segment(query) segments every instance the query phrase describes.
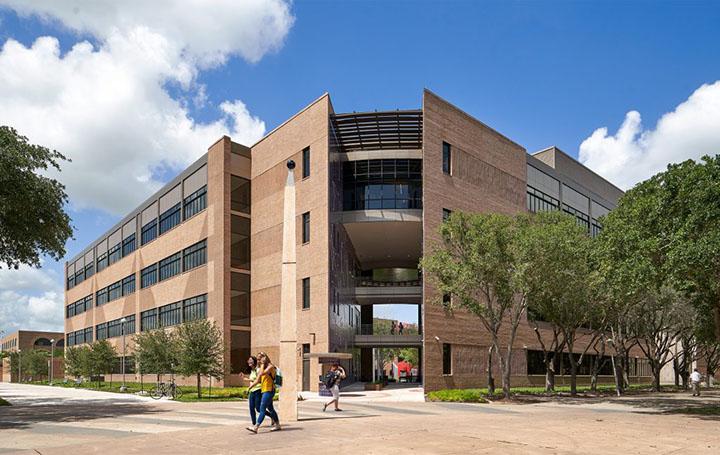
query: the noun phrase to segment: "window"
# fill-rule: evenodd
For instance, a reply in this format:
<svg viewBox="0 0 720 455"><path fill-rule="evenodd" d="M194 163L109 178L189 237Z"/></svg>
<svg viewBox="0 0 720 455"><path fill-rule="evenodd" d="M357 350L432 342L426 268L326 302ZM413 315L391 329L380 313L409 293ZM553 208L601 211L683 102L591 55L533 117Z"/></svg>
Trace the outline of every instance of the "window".
<svg viewBox="0 0 720 455"><path fill-rule="evenodd" d="M100 306L108 302L109 301L108 292L108 287L106 287L101 289L96 292L96 306Z"/></svg>
<svg viewBox="0 0 720 455"><path fill-rule="evenodd" d="M85 280L85 276L84 269L83 267L82 269L76 272L75 277L75 285L79 284L80 283Z"/></svg>
<svg viewBox="0 0 720 455"><path fill-rule="evenodd" d="M91 262L85 266L85 279L89 279L90 277L94 275L94 264L95 263Z"/></svg>
<svg viewBox="0 0 720 455"><path fill-rule="evenodd" d="M208 187L204 186L184 199L183 208L183 218L186 220L198 213L206 208L206 196L207 188Z"/></svg>
<svg viewBox="0 0 720 455"><path fill-rule="evenodd" d="M303 278L302 283L302 309L310 309L310 279L308 276L307 278Z"/></svg>
<svg viewBox="0 0 720 455"><path fill-rule="evenodd" d="M442 211L443 221L447 221L450 217L452 213L452 211L448 209L443 208Z"/></svg>
<svg viewBox="0 0 720 455"><path fill-rule="evenodd" d="M194 268L206 263L206 240L201 241L183 250L183 271L187 271Z"/></svg>
<svg viewBox="0 0 720 455"><path fill-rule="evenodd" d="M142 227L141 232L141 245L144 245L155 239L157 236L157 219L154 219Z"/></svg>
<svg viewBox="0 0 720 455"><path fill-rule="evenodd" d="M159 308L159 327L166 327L176 325L181 323L182 311L182 302L178 302L166 305Z"/></svg>
<svg viewBox="0 0 720 455"><path fill-rule="evenodd" d="M93 340L93 328L91 327L87 327L82 331L83 333L84 342L87 343L91 343Z"/></svg>
<svg viewBox="0 0 720 455"><path fill-rule="evenodd" d="M231 272L231 325L244 326L250 326L250 275L245 273Z"/></svg>
<svg viewBox="0 0 720 455"><path fill-rule="evenodd" d="M69 318L87 311L92 308L92 294L82 299L81 299L67 306L66 311L66 318Z"/></svg>
<svg viewBox="0 0 720 455"><path fill-rule="evenodd" d="M108 338L108 323L103 323L96 325L96 340L101 341L99 340L104 340Z"/></svg>
<svg viewBox="0 0 720 455"><path fill-rule="evenodd" d="M527 208L529 212L536 213L542 211L553 211L559 209L559 200L547 194L528 185L527 188Z"/></svg>
<svg viewBox="0 0 720 455"><path fill-rule="evenodd" d="M250 214L250 203L251 191L250 180L238 176L232 175L231 178L231 210L234 211Z"/></svg>
<svg viewBox="0 0 720 455"><path fill-rule="evenodd" d="M204 319L206 316L206 307L207 295L203 295L183 300L183 322L187 322L194 321L200 319Z"/></svg>
<svg viewBox="0 0 720 455"><path fill-rule="evenodd" d="M442 169L444 174L451 175L452 173L452 154L451 145L443 141L442 148Z"/></svg>
<svg viewBox="0 0 720 455"><path fill-rule="evenodd" d="M84 307L83 311L89 311L92 307L93 297L92 295L88 295L84 300Z"/></svg>
<svg viewBox="0 0 720 455"><path fill-rule="evenodd" d="M122 241L122 256L124 257L135 251L136 247L136 238L134 233L133 233Z"/></svg>
<svg viewBox="0 0 720 455"><path fill-rule="evenodd" d="M149 266L141 270L141 288L145 288L154 284L158 281L157 267L157 263Z"/></svg>
<svg viewBox="0 0 720 455"><path fill-rule="evenodd" d="M442 302L443 306L449 306L451 303L451 294L447 293L444 293L442 297Z"/></svg>
<svg viewBox="0 0 720 455"><path fill-rule="evenodd" d="M174 254L169 257L162 260L158 263L159 269L159 281L162 281L180 273L181 271L181 267L182 251Z"/></svg>
<svg viewBox="0 0 720 455"><path fill-rule="evenodd" d="M400 209L422 209L422 159L379 159L377 160L364 160L347 162L343 163L343 210Z"/></svg>
<svg viewBox="0 0 720 455"><path fill-rule="evenodd" d="M250 219L243 216L231 215L231 267L236 268L250 270Z"/></svg>
<svg viewBox="0 0 720 455"><path fill-rule="evenodd" d="M582 227L588 232L590 232L590 217L586 214L566 204L563 204L563 211L568 214L574 216L578 225Z"/></svg>
<svg viewBox="0 0 720 455"><path fill-rule="evenodd" d="M141 313L141 331L146 331L153 330L158 328L158 308L153 308L155 309L148 310Z"/></svg>
<svg viewBox="0 0 720 455"><path fill-rule="evenodd" d="M177 225L181 222L181 205L182 204L178 203L172 207L159 216L159 235L161 235L168 231Z"/></svg>
<svg viewBox="0 0 720 455"><path fill-rule="evenodd" d="M308 178L310 175L310 147L306 147L302 152L302 178Z"/></svg>
<svg viewBox="0 0 720 455"><path fill-rule="evenodd" d="M109 338L119 337L124 334L126 335L130 334L135 333L135 315L124 316L126 321L123 328L122 318L110 321L106 324L106 337Z"/></svg>
<svg viewBox="0 0 720 455"><path fill-rule="evenodd" d="M442 355L443 375L452 375L452 353L451 344L447 343L443 343L442 348Z"/></svg>
<svg viewBox="0 0 720 455"><path fill-rule="evenodd" d="M107 290L108 294L108 301L112 301L118 299L123 296L122 295L122 281L118 281L108 286Z"/></svg>
<svg viewBox="0 0 720 455"><path fill-rule="evenodd" d="M306 212L302 214L302 243L306 243L310 241L310 212Z"/></svg>
<svg viewBox="0 0 720 455"><path fill-rule="evenodd" d="M108 251L108 265L111 265L121 259L122 255L121 248L121 243L119 243L114 246Z"/></svg>
<svg viewBox="0 0 720 455"><path fill-rule="evenodd" d="M99 255L97 261L97 271L98 273L108 267L108 258L107 253L102 253L104 254Z"/></svg>
<svg viewBox="0 0 720 455"><path fill-rule="evenodd" d="M73 274L72 276L68 276L67 281L67 288L68 290L74 287L75 285L75 275Z"/></svg>
<svg viewBox="0 0 720 455"><path fill-rule="evenodd" d="M136 288L136 282L135 273L122 280L122 295L125 296L129 295L135 292Z"/></svg>

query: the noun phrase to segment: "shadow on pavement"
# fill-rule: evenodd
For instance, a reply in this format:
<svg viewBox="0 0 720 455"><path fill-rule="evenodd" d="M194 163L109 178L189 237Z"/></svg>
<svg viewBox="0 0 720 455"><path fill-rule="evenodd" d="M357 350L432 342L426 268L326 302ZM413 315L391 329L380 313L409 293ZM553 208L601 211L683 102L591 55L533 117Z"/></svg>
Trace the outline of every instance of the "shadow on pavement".
<svg viewBox="0 0 720 455"><path fill-rule="evenodd" d="M0 415L0 429L21 429L31 426L36 423L74 422L131 415L148 415L162 413L167 411L146 405L141 402L124 401L92 400L73 401L63 400L51 400L40 398L36 399L24 399L22 404L15 404L5 407Z"/></svg>

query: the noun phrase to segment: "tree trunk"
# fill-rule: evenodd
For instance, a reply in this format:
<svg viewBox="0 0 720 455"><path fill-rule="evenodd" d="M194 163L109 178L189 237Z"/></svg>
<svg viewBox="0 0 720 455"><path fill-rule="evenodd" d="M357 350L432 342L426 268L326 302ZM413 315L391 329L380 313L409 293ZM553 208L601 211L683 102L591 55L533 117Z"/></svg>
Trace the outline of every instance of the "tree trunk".
<svg viewBox="0 0 720 455"><path fill-rule="evenodd" d="M622 381L620 367L621 369L620 362L617 361L616 356L612 355L611 358L612 365L614 376L616 388L616 392L617 396L621 396L623 390L622 385Z"/></svg>
<svg viewBox="0 0 720 455"><path fill-rule="evenodd" d="M201 398L201 376L198 372L197 377L197 397L200 398Z"/></svg>
<svg viewBox="0 0 720 455"><path fill-rule="evenodd" d="M660 392L660 375L661 369L658 367L654 368L653 369L653 391L658 392Z"/></svg>
<svg viewBox="0 0 720 455"><path fill-rule="evenodd" d="M597 373L595 369L593 369L590 379L590 388L591 392L596 393L597 391L597 383L598 379L597 377Z"/></svg>
<svg viewBox="0 0 720 455"><path fill-rule="evenodd" d="M555 379L554 362L554 358L546 362L546 392L553 392L555 388Z"/></svg>
<svg viewBox="0 0 720 455"><path fill-rule="evenodd" d="M676 387L679 387L680 383L679 365L677 359L678 358L673 358L673 363L674 379L674 383Z"/></svg>
<svg viewBox="0 0 720 455"><path fill-rule="evenodd" d="M570 390L571 396L577 396L577 363L572 352L571 351L569 355L570 359L570 371L571 375L570 386Z"/></svg>
<svg viewBox="0 0 720 455"><path fill-rule="evenodd" d="M495 392L495 384L492 369L492 360L493 348L492 346L488 349L487 372L487 382L488 396L492 397Z"/></svg>

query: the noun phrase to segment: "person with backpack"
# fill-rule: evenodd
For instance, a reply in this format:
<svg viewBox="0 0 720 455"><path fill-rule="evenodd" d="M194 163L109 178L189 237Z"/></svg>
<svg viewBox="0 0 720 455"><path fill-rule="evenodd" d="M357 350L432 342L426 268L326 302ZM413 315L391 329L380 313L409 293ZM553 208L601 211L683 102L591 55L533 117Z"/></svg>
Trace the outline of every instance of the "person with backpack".
<svg viewBox="0 0 720 455"><path fill-rule="evenodd" d="M339 407L339 385L342 379L347 378L344 370L336 360L332 365L330 370L325 377L324 382L326 389L331 391L333 399L323 406L323 413L327 408L327 407L334 403L335 411L343 411Z"/></svg>
<svg viewBox="0 0 720 455"><path fill-rule="evenodd" d="M259 413L256 424L247 427L248 430L256 434L266 415L269 415L272 421L272 427L270 431L279 431L281 428L278 415L273 406L273 401L276 390L276 385L275 381L277 374L277 368L273 365L268 356L263 351L258 354L259 369L256 380L252 383L250 388L258 383L260 384L261 397Z"/></svg>

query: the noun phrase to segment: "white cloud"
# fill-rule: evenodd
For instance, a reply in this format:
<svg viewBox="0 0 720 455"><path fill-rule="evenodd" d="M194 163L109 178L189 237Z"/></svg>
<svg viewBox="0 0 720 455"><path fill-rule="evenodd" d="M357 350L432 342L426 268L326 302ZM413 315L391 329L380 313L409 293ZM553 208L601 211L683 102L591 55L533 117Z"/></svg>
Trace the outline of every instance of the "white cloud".
<svg viewBox="0 0 720 455"><path fill-rule="evenodd" d="M620 187L626 189L666 168L667 164L680 162L689 159L697 159L707 154L711 155L720 154L720 80L714 83L702 85L685 101L679 105L671 112L664 114L657 123L654 129L645 129L641 122L641 115L636 111L628 112L619 130L613 135L608 133L608 127L599 128L580 144L579 157L581 162Z"/></svg>
<svg viewBox="0 0 720 455"><path fill-rule="evenodd" d="M199 123L190 116L186 103L172 97L166 88L173 84L202 104L207 101L206 88L195 81L199 71L208 66L222 64L228 56L239 55L253 63L280 46L293 21L286 3L279 0L224 1L220 2L69 2L0 0L20 13L56 19L71 29L93 34L100 43L79 42L62 55L57 38L40 36L29 48L11 38L0 51L0 123L13 126L32 141L56 149L73 160L65 164L60 179L66 186L73 206L78 209L97 208L119 216L126 212L163 184L155 177L164 169L177 172L206 152L208 147L225 133L240 143L251 144L265 133L265 123L250 113L241 99L228 100L218 106L219 115L214 121Z"/></svg>
<svg viewBox="0 0 720 455"><path fill-rule="evenodd" d="M63 310L64 305L63 280L53 269L36 269L22 265L18 270L0 269L0 330L4 330L6 334L11 333L16 330L54 330L63 331Z"/></svg>

